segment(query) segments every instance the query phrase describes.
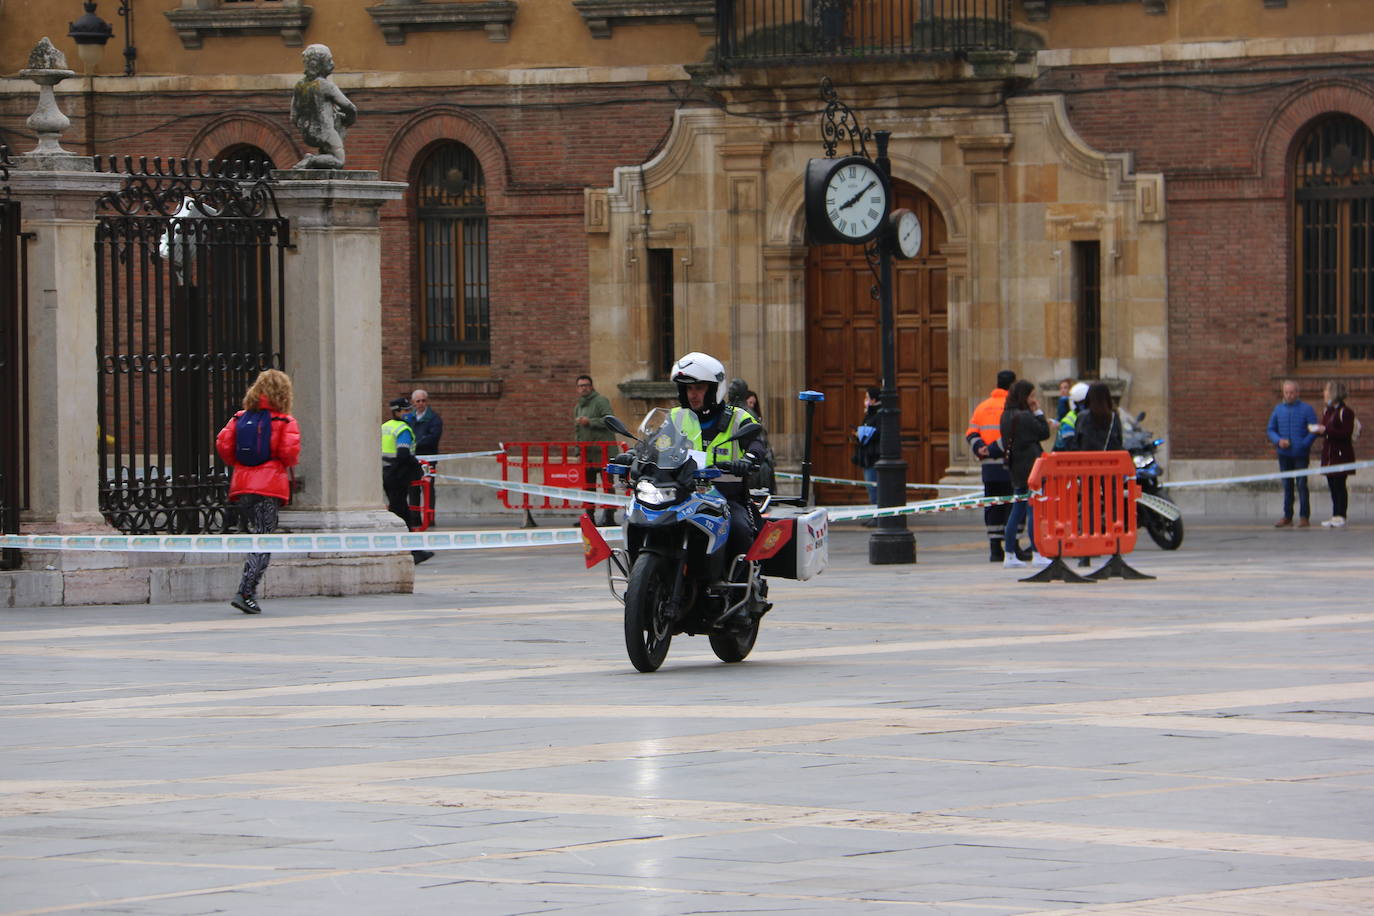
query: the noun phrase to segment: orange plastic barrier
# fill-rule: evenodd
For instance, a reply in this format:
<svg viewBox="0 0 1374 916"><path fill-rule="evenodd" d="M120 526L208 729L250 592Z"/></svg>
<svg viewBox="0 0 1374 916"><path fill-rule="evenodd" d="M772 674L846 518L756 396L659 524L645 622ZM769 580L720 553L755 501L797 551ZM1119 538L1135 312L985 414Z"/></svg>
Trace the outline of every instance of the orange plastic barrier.
<svg viewBox="0 0 1374 916"><path fill-rule="evenodd" d="M502 480L539 484L547 486L593 490L597 488L606 493L614 492L614 481L603 472L608 459L622 451L624 447L617 442L513 442L500 445L504 452L497 457L502 471ZM521 510L567 509L589 507L588 503L499 489L498 494L505 508ZM596 485L588 485L588 479L596 481ZM598 472L589 479L588 471Z"/></svg>
<svg viewBox="0 0 1374 916"><path fill-rule="evenodd" d="M1141 493L1134 464L1127 450L1104 452L1057 452L1039 457L1028 479L1031 488L1042 491L1034 506L1035 525L1034 542L1040 555L1054 559L1050 566L1024 581L1060 581L1083 582L1115 577L1153 579L1129 567L1121 557L1134 549L1137 537L1136 501ZM1085 579L1063 564L1063 557L1086 557L1110 556L1106 565Z"/></svg>
<svg viewBox="0 0 1374 916"><path fill-rule="evenodd" d="M436 465L432 462L427 461L423 458L419 458L419 462L423 471L423 476L419 479L411 482L410 486L418 491L418 499L412 503L412 507L418 515L419 523L412 531L424 531L433 526L435 514L433 494L434 477Z"/></svg>

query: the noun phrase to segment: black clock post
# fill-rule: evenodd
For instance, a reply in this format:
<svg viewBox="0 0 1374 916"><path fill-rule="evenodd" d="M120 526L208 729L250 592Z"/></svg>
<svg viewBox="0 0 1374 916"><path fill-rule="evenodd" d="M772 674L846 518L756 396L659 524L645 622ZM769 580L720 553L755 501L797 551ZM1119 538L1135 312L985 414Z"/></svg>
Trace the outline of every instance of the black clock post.
<svg viewBox="0 0 1374 916"><path fill-rule="evenodd" d="M890 132L861 129L852 111L839 99L829 78L822 80L822 96L827 103L822 122L822 139L827 158L809 160L804 185L807 232L812 244L865 244L865 254L877 280L871 294L880 303L882 383L879 417L879 460L876 465L879 508L904 506L907 468L901 452L901 418L896 382L895 323L893 304L892 258L915 256L920 244L919 225L910 211L892 210L891 167L887 154ZM870 564L915 563L915 535L908 529L905 513L882 516L869 542ZM841 140L849 140L851 154L835 160L835 150ZM867 140L875 140L877 160L868 158Z"/></svg>
<svg viewBox="0 0 1374 916"><path fill-rule="evenodd" d="M896 384L895 327L892 268L896 234L887 220L874 240L878 265L878 294L880 309L882 360L882 376L881 405L878 413L880 437L877 470L879 508L904 505L907 465L901 454L901 415ZM870 565L916 563L915 535L908 529L906 514L880 517L878 527L869 538ZM876 164L884 179L891 181L891 167L887 152L890 132L881 130L874 133L877 155Z"/></svg>

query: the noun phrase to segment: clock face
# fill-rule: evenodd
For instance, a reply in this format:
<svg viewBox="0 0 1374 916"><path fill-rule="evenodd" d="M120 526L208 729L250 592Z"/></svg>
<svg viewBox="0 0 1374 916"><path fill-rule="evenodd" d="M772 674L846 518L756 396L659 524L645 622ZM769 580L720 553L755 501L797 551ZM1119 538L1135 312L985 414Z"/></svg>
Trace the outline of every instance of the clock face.
<svg viewBox="0 0 1374 916"><path fill-rule="evenodd" d="M831 174L824 187L824 206L827 220L840 235L856 242L866 239L875 233L888 211L887 188L880 175L873 166L861 160L843 161Z"/></svg>
<svg viewBox="0 0 1374 916"><path fill-rule="evenodd" d="M915 213L909 210L898 210L896 217L896 237L898 250L902 257L909 259L916 257L921 248L922 240L922 230L920 222Z"/></svg>

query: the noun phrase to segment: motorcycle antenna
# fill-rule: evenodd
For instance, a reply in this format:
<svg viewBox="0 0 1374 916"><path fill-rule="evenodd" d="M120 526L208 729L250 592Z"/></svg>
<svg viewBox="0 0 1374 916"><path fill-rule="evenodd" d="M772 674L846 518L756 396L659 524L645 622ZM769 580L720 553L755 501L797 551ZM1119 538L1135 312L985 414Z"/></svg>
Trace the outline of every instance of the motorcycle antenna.
<svg viewBox="0 0 1374 916"><path fill-rule="evenodd" d="M798 393L798 399L805 403L805 433L800 502L803 507L810 506L810 485L812 462L812 452L813 422L816 403L825 400L825 395L821 392L813 390L804 390Z"/></svg>

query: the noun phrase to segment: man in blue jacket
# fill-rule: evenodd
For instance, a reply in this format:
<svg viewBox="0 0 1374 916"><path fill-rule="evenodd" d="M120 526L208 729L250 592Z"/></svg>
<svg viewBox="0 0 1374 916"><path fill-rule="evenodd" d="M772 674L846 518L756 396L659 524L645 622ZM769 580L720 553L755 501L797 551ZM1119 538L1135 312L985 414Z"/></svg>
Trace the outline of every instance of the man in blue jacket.
<svg viewBox="0 0 1374 916"><path fill-rule="evenodd" d="M1275 406L1268 423L1267 436L1276 448L1280 471L1307 469L1309 462L1309 451L1316 435L1317 420L1313 407L1298 399L1298 384L1290 380L1282 384L1282 402ZM1293 525L1294 482L1296 481L1299 498L1300 517L1296 527L1309 527L1310 507L1307 476L1283 479L1283 516L1274 527L1285 528Z"/></svg>

